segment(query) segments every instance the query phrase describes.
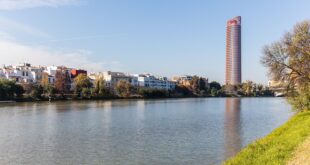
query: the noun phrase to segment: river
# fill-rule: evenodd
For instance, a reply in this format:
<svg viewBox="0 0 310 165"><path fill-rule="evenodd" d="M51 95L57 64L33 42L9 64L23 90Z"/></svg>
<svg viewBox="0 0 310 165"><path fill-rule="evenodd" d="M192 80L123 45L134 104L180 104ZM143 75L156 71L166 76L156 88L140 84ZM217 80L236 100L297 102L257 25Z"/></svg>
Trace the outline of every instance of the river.
<svg viewBox="0 0 310 165"><path fill-rule="evenodd" d="M266 135L289 119L293 114L284 98L189 98L187 99L130 100L53 102L49 103L22 103L0 104L0 164L27 164L31 165L66 164L127 164L146 164L150 165L167 164L219 164L226 159L234 155L248 144L256 139Z"/></svg>

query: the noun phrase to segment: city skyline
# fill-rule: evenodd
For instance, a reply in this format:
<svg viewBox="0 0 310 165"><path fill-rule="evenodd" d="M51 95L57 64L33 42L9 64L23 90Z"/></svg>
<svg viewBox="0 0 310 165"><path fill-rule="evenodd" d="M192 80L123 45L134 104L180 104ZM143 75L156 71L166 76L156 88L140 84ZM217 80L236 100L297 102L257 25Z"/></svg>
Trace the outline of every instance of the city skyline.
<svg viewBox="0 0 310 165"><path fill-rule="evenodd" d="M289 2L285 3L270 2L266 0L255 2L240 1L236 2L215 2L199 1L191 2L183 0L179 1L158 1L154 2L138 1L126 1L116 2L89 0L57 0L49 1L43 0L23 1L15 2L7 0L0 0L0 48L2 59L0 65L7 64L16 64L22 62L28 62L33 64L52 65L66 65L72 67L80 67L92 71L105 71L109 70L136 73L148 72L171 77L175 75L197 74L222 83L225 83L225 28L226 20L236 15L241 15L243 19L243 64L242 77L243 81L250 80L260 83L266 84L268 80L266 70L259 62L263 46L272 42L280 37L296 23L309 18L306 8L310 2L305 0L300 3ZM294 10L295 12L288 15L287 10ZM270 24L274 26L265 26Z"/></svg>

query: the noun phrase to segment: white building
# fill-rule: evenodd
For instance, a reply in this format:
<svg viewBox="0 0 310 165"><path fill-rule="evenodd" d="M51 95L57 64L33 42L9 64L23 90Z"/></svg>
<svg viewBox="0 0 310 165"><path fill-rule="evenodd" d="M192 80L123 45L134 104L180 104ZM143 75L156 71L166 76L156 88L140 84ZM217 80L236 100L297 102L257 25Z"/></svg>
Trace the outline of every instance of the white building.
<svg viewBox="0 0 310 165"><path fill-rule="evenodd" d="M50 66L46 67L47 68L43 71L49 74L47 75L54 76L55 76L57 72L58 68L57 66Z"/></svg>
<svg viewBox="0 0 310 165"><path fill-rule="evenodd" d="M40 82L42 78L42 74L44 73L44 67L39 67L41 66L37 67L31 67L31 71L33 76L34 81L33 82L35 83Z"/></svg>
<svg viewBox="0 0 310 165"><path fill-rule="evenodd" d="M122 80L125 81L129 82L130 83L134 86L138 86L138 78L122 72L116 72L106 71L108 72L104 72L100 73L103 77L106 82L106 84L108 87L112 87L116 86L117 83Z"/></svg>
<svg viewBox="0 0 310 165"><path fill-rule="evenodd" d="M71 86L71 73L70 75L71 69L64 67L59 67L53 66L45 67L37 66L39 67L33 66L27 63L23 63L25 64L21 64L14 66L5 66L2 68L0 68L0 78L4 78L6 79L15 81L19 83L40 83L44 74L48 74L48 81L50 84L54 84L56 80L56 74L58 71L62 71L66 76L69 80L69 84L66 84L68 87Z"/></svg>
<svg viewBox="0 0 310 165"><path fill-rule="evenodd" d="M0 77L10 80L17 81L15 82L22 83L35 83L37 80L37 72L33 70L30 64L24 63L25 64L21 64L14 66L5 66L2 68L1 69L0 73Z"/></svg>
<svg viewBox="0 0 310 165"><path fill-rule="evenodd" d="M172 81L170 81L165 77L156 77L152 75L148 74L141 74L143 75L138 75L138 82L140 87L143 87L157 89L174 90L175 88L176 83Z"/></svg>
<svg viewBox="0 0 310 165"><path fill-rule="evenodd" d="M72 68L68 68L64 66L49 66L45 68L43 72L46 73L47 73L48 77L48 81L50 84L54 84L55 83L57 78L56 76L57 72L60 72L65 75L66 78L68 82L66 83L68 84L65 84L67 89L72 89L73 87L73 81L71 77L71 72Z"/></svg>

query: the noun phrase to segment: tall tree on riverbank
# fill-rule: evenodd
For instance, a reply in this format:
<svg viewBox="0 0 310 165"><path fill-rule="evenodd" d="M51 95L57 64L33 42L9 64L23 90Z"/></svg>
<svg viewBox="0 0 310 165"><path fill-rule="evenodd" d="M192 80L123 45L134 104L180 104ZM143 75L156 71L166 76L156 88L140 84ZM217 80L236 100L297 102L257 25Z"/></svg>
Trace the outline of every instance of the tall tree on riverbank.
<svg viewBox="0 0 310 165"><path fill-rule="evenodd" d="M43 74L42 72L42 77L40 83L40 84L43 88L47 88L49 85L49 77L48 73L44 72Z"/></svg>
<svg viewBox="0 0 310 165"><path fill-rule="evenodd" d="M53 97L56 92L56 90L53 84L50 82L48 73L43 72L45 73L42 74L42 78L40 83L42 88L43 88L43 92L44 90L43 95L45 95L47 97Z"/></svg>
<svg viewBox="0 0 310 165"><path fill-rule="evenodd" d="M66 81L65 72L64 74L61 70L57 70L56 74L55 75L55 87L57 91L57 92L62 94L66 92Z"/></svg>
<svg viewBox="0 0 310 165"><path fill-rule="evenodd" d="M97 77L94 82L94 88L92 90L92 96L95 97L100 98L109 97L109 90L106 86L106 83L103 77Z"/></svg>
<svg viewBox="0 0 310 165"><path fill-rule="evenodd" d="M190 82L190 87L194 95L201 96L202 96L206 93L207 89L207 80L204 78L196 76L194 76Z"/></svg>
<svg viewBox="0 0 310 165"><path fill-rule="evenodd" d="M286 88L289 100L296 109L301 110L310 110L310 20L296 24L293 30L289 32L279 41L265 47L263 51L264 55L260 61L268 68L270 76L274 80L282 82L282 86Z"/></svg>
<svg viewBox="0 0 310 165"><path fill-rule="evenodd" d="M58 93L60 94L64 94L69 92L70 90L70 85L69 85L71 82L70 78L70 74L65 70L66 68L62 67L64 68L62 68L58 70L57 71L55 75L55 87Z"/></svg>
<svg viewBox="0 0 310 165"><path fill-rule="evenodd" d="M74 81L74 85L75 87L74 91L77 96L81 96L82 93L83 95L89 97L86 95L90 95L90 89L92 85L92 84L86 74L80 74L76 77L75 77Z"/></svg>
<svg viewBox="0 0 310 165"><path fill-rule="evenodd" d="M253 89L255 84L251 81L246 81L246 82L241 84L242 86L241 85L242 91L244 94L244 95L249 96L253 95Z"/></svg>
<svg viewBox="0 0 310 165"><path fill-rule="evenodd" d="M124 97L125 97L125 98L130 96L133 92L133 87L129 82L124 80L120 80L117 84L115 88L119 96Z"/></svg>

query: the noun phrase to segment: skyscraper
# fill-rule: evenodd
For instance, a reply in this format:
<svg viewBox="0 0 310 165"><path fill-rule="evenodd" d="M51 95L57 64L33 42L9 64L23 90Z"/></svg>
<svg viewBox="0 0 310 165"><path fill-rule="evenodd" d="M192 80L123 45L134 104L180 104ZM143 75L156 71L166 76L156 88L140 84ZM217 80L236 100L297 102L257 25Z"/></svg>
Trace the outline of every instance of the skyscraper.
<svg viewBox="0 0 310 165"><path fill-rule="evenodd" d="M236 85L241 83L241 16L238 16L234 18L227 21L226 38L226 84Z"/></svg>

